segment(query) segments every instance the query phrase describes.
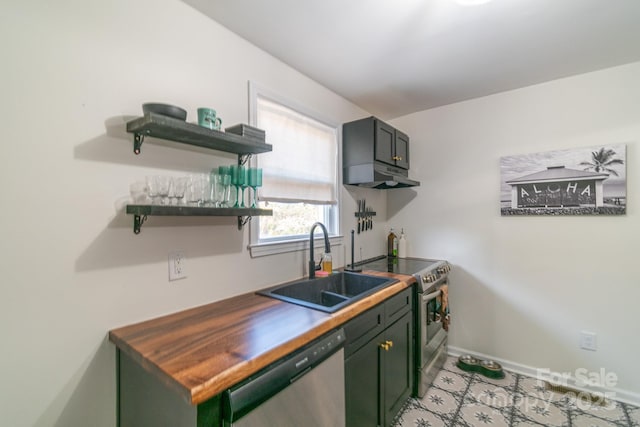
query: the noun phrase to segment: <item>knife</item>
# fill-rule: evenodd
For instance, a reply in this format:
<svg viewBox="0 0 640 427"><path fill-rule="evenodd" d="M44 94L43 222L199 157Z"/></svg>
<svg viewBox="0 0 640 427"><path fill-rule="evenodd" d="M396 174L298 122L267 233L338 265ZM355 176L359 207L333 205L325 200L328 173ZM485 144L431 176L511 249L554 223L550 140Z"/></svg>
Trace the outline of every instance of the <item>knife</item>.
<svg viewBox="0 0 640 427"><path fill-rule="evenodd" d="M362 224L361 217L361 200L357 200L358 207L357 216L357 222L358 220L357 229L357 233L360 234L361 230L361 222Z"/></svg>
<svg viewBox="0 0 640 427"><path fill-rule="evenodd" d="M363 224L363 231L365 231L367 230L366 225L367 227L366 214L366 200L364 199L362 199L362 206Z"/></svg>

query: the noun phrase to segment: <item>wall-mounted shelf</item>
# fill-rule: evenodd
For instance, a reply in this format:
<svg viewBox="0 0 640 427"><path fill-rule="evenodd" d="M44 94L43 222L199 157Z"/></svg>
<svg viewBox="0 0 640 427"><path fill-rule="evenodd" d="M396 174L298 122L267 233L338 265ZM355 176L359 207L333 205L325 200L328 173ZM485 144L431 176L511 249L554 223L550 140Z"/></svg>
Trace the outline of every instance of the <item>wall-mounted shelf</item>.
<svg viewBox="0 0 640 427"><path fill-rule="evenodd" d="M149 136L172 141L179 143L197 146L215 150L238 154L240 163L243 164L253 154L263 153L272 151L272 145L265 143L263 139L214 130L173 118L153 113L148 113L127 123L127 132L134 134L134 154L140 154L145 136Z"/></svg>
<svg viewBox="0 0 640 427"><path fill-rule="evenodd" d="M127 132L134 133L133 150L136 155L140 153L145 136L149 136L172 141L177 143L203 147L209 149L238 154L238 164L244 164L252 155L272 151L272 145L265 143L264 131L245 125L232 126L226 130L234 130L249 134L241 135L236 133L213 130L167 116L147 112L145 115L130 121L126 125ZM271 216L274 212L268 209L246 208L226 208L156 205L133 205L126 205L126 214L134 214L134 233L139 235L142 224L146 221L148 216L237 216L239 231L254 216Z"/></svg>
<svg viewBox="0 0 640 427"><path fill-rule="evenodd" d="M158 205L126 205L126 214L134 214L134 233L139 235L142 224L147 220L147 216L238 216L238 229L241 230L244 225L250 220L252 216L271 216L274 212L269 209L247 208L231 208L202 207L184 206Z"/></svg>

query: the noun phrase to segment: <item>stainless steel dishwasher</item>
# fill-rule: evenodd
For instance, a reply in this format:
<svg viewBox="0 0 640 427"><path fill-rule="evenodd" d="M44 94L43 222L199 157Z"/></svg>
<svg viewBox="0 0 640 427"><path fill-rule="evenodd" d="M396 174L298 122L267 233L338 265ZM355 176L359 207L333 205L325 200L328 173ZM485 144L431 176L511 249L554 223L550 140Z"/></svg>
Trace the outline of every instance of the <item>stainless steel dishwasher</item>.
<svg viewBox="0 0 640 427"><path fill-rule="evenodd" d="M224 392L224 407L223 412L224 426L245 427L287 427L310 426L329 427L345 426L345 394L343 349L345 338L344 330L340 329L328 334L261 371L239 384Z"/></svg>

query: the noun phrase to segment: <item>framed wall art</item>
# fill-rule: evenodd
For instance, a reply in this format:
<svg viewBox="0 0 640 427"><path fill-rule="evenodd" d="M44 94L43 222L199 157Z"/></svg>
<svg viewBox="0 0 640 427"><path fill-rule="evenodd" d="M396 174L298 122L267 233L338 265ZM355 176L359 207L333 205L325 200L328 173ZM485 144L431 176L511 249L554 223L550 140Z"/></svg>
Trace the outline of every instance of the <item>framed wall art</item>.
<svg viewBox="0 0 640 427"><path fill-rule="evenodd" d="M617 144L575 149L502 157L500 161L501 175L501 216L517 215L624 215L626 211L626 144Z"/></svg>

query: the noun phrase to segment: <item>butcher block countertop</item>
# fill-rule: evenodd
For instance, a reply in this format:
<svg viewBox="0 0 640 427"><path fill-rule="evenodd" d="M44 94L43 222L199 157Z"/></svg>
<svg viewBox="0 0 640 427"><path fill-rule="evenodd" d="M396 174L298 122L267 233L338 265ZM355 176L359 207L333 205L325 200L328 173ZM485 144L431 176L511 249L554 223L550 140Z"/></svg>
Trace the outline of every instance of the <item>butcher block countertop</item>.
<svg viewBox="0 0 640 427"><path fill-rule="evenodd" d="M241 295L113 330L109 332L109 338L118 348L182 396L188 402L195 405L202 403L263 368L328 332L411 285L415 280L412 276L368 271L363 273L394 278L398 281L374 294L333 313L326 313L252 293Z"/></svg>

